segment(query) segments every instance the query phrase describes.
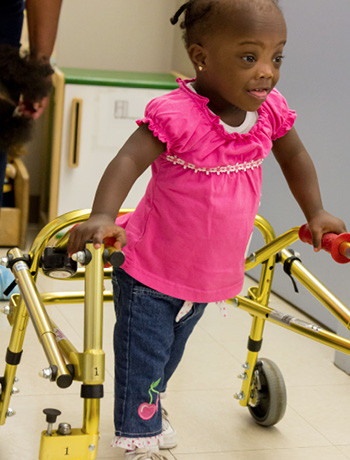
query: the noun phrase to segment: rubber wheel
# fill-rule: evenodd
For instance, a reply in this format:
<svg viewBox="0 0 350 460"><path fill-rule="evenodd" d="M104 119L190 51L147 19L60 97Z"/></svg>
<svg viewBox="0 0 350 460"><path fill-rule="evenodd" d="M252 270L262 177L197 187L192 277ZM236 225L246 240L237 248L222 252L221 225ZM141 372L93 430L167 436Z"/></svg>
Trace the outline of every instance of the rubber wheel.
<svg viewBox="0 0 350 460"><path fill-rule="evenodd" d="M258 424L267 427L275 425L283 418L286 408L287 402L286 389L283 377L277 365L272 361L263 357L257 363L254 370L254 377L251 395L251 402L248 406L251 415Z"/></svg>

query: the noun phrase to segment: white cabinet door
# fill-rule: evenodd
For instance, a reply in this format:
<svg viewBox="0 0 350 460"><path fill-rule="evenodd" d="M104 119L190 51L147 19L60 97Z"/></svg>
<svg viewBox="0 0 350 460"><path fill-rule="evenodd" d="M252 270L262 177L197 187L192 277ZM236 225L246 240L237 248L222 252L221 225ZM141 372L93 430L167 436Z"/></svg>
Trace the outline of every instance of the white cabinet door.
<svg viewBox="0 0 350 460"><path fill-rule="evenodd" d="M132 133L137 127L135 120L142 118L146 104L152 99L170 91L168 90L79 85L67 84L65 88L61 156L60 162L57 216L72 210L91 208L98 183L106 167ZM122 207L131 208L136 206L142 197L150 177L150 167L135 183ZM76 132L77 128L74 122L71 127L72 115L72 103L77 100L81 101L78 107L81 118L80 134ZM70 145L73 136L77 136L76 148L80 155L73 154L73 164L69 157Z"/></svg>

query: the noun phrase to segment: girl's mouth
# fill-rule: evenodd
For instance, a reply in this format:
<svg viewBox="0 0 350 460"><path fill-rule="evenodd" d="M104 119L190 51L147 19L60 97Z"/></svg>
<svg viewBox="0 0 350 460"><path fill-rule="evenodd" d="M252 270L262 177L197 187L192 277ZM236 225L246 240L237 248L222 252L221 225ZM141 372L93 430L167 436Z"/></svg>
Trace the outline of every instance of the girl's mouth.
<svg viewBox="0 0 350 460"><path fill-rule="evenodd" d="M251 96L258 100L265 100L268 94L269 94L269 90L266 88L257 89L259 88L255 89L253 89L248 91Z"/></svg>

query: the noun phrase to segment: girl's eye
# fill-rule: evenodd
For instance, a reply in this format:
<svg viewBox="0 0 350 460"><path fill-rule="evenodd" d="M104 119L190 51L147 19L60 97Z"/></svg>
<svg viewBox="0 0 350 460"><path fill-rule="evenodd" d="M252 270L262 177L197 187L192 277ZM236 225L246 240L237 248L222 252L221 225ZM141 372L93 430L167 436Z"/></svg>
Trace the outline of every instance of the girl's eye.
<svg viewBox="0 0 350 460"><path fill-rule="evenodd" d="M284 56L282 55L280 55L276 57L273 59L273 62L280 64L281 64L284 58Z"/></svg>
<svg viewBox="0 0 350 460"><path fill-rule="evenodd" d="M243 56L242 59L249 63L254 63L256 60L254 56L250 55L246 56Z"/></svg>

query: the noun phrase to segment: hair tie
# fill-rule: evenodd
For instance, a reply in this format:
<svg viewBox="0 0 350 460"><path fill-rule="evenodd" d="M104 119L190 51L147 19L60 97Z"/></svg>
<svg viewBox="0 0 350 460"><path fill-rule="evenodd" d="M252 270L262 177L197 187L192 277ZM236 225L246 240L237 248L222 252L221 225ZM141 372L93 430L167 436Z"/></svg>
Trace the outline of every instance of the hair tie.
<svg viewBox="0 0 350 460"><path fill-rule="evenodd" d="M190 2L188 1L180 7L173 17L171 18L170 19L171 24L174 25L178 22L179 18L184 11L188 8Z"/></svg>

